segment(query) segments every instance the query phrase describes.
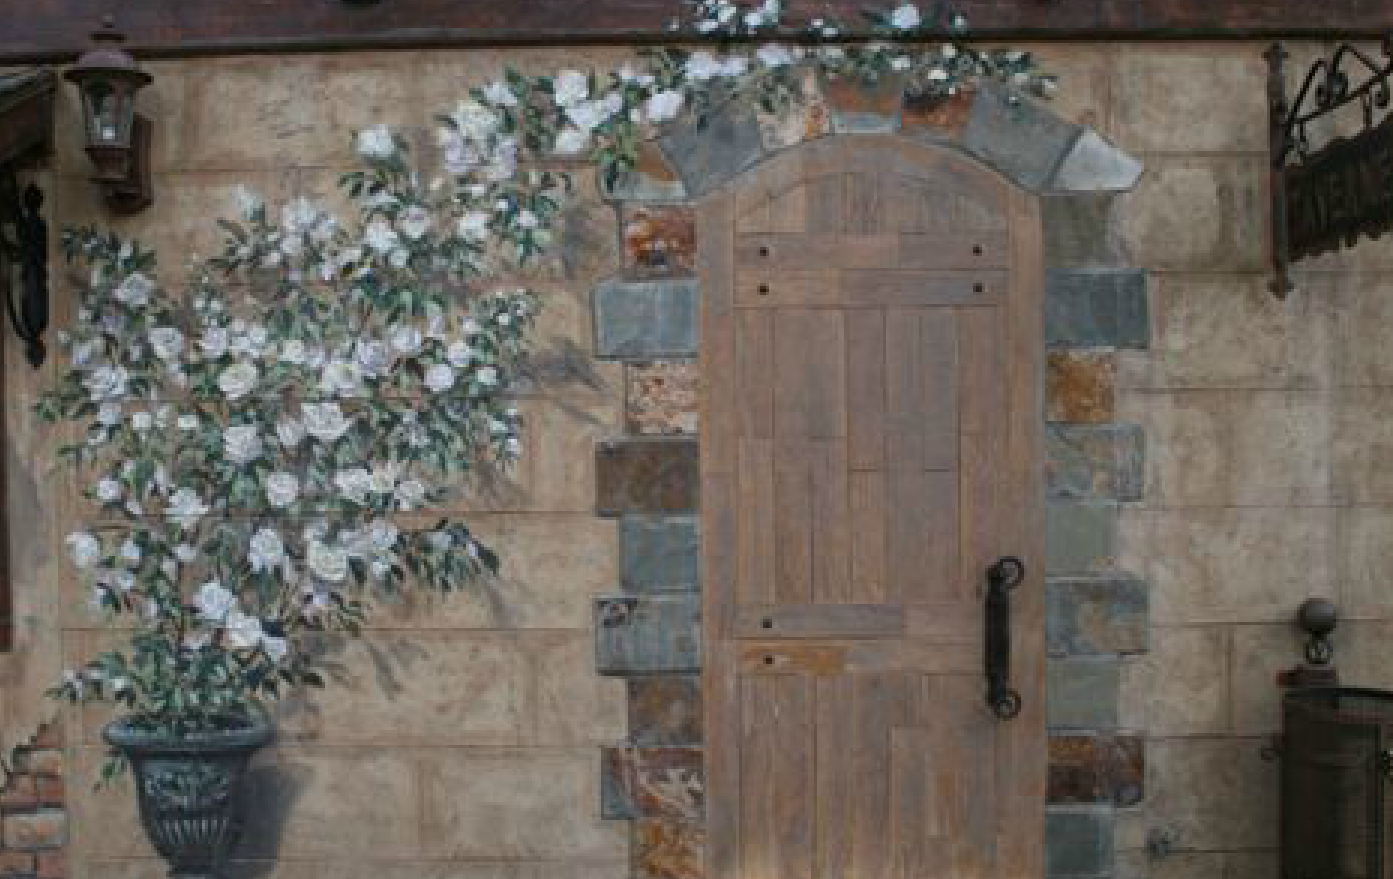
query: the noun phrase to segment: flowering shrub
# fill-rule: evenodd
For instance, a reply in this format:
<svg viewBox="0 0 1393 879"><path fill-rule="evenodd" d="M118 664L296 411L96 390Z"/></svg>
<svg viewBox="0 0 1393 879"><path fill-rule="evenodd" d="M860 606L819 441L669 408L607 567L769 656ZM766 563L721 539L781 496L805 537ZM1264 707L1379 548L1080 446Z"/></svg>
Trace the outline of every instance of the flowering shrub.
<svg viewBox="0 0 1393 879"><path fill-rule="evenodd" d="M77 322L61 342L72 365L36 406L43 419L76 422L83 433L59 455L79 473L99 513L67 542L96 602L131 628L129 645L97 655L53 689L57 697L118 702L145 728L179 734L234 724L292 686L322 684L307 634L325 631L358 633L373 594L412 585L448 592L497 567L499 561L461 522L421 519L478 470L509 466L519 453L520 414L511 402L538 307L536 295L488 282L548 251L557 214L571 181L563 174L518 168L522 157L589 156L611 182L634 166L640 144L682 113L702 117L717 101L743 95L774 111L797 99L803 61L827 76L871 81L896 73L923 94L950 94L978 77L995 77L1043 94L1053 86L1021 52L982 53L958 42L964 23L949 14L930 22L910 3L867 16L885 37L950 39L925 49L900 40L864 45L823 44L843 33L842 25L817 18L800 32L813 46L778 43L646 50L635 63L606 74L573 70L533 78L511 70L499 81L473 88L455 109L437 118L438 169L423 169L400 137L383 125L356 133L363 168L341 178L357 214L345 222L303 197L275 209L243 189L220 250L173 287L157 280L155 254L90 228L68 230L62 239L68 259L86 271ZM774 37L789 32L781 1L696 0L695 29L721 37Z"/></svg>

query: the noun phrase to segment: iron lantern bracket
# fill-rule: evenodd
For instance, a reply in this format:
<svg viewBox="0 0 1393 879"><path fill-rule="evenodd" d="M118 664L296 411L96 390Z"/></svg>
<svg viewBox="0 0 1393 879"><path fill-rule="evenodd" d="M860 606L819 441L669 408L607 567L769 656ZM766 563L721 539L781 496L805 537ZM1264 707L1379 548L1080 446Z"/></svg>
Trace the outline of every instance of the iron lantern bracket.
<svg viewBox="0 0 1393 879"><path fill-rule="evenodd" d="M21 188L13 167L0 168L0 253L7 276L0 279L0 288L5 298L5 310L17 336L24 342L26 359L37 370L43 363L47 354L43 336L48 326L49 289L48 278L48 229L41 210L44 199L42 191L33 182ZM15 265L19 279L15 283Z"/></svg>

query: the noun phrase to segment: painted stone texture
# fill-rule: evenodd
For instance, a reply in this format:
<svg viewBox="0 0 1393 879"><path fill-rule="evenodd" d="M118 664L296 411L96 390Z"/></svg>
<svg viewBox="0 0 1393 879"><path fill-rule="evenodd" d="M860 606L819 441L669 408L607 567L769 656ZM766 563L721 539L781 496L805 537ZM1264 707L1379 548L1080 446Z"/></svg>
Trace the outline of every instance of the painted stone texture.
<svg viewBox="0 0 1393 879"><path fill-rule="evenodd" d="M634 823L633 844L633 879L700 879L705 875L704 866L705 833L703 827L697 823L654 819L643 819Z"/></svg>
<svg viewBox="0 0 1393 879"><path fill-rule="evenodd" d="M619 515L625 513L681 513L695 511L698 505L699 481L697 447L695 442L672 440L631 440L606 443L597 448L597 511L602 515Z"/></svg>
<svg viewBox="0 0 1393 879"><path fill-rule="evenodd" d="M1116 413L1114 397L1116 378L1116 358L1110 351L1050 351L1046 358L1046 419L1052 422L1100 424L1114 421Z"/></svg>
<svg viewBox="0 0 1393 879"><path fill-rule="evenodd" d="M602 674L617 675L699 671L701 647L699 621L700 607L699 597L694 595L656 595L601 598L596 600L596 664Z"/></svg>
<svg viewBox="0 0 1393 879"><path fill-rule="evenodd" d="M602 816L608 819L663 818L698 821L704 818L704 781L701 750L697 748L620 746L605 749L602 756L601 792Z"/></svg>
<svg viewBox="0 0 1393 879"><path fill-rule="evenodd" d="M693 208L680 205L638 205L622 208L622 235L626 270L632 277L666 277L688 275L694 271L696 254L695 221Z"/></svg>
<svg viewBox="0 0 1393 879"><path fill-rule="evenodd" d="M1122 807L1138 805L1143 799L1144 775L1144 750L1142 738L1136 736L1078 735L1052 735L1049 742L1049 766L1048 801L1053 804L1111 804Z"/></svg>
<svg viewBox="0 0 1393 879"><path fill-rule="evenodd" d="M638 746L699 745L702 740L702 694L700 677L693 675L665 675L633 678L628 680L629 740Z"/></svg>
<svg viewBox="0 0 1393 879"><path fill-rule="evenodd" d="M628 432L635 435L695 435L699 430L700 376L698 365L689 359L626 364L627 395L626 420Z"/></svg>

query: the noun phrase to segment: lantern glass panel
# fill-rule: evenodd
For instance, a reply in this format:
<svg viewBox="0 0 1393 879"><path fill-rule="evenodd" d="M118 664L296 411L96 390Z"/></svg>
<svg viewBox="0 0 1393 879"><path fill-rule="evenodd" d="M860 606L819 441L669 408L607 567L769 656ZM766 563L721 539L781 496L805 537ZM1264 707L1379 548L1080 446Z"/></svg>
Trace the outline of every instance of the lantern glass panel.
<svg viewBox="0 0 1393 879"><path fill-rule="evenodd" d="M105 80L95 80L87 82L83 88L87 109L89 144L93 146L114 147L128 147L130 143L130 133L133 114L132 96L123 83L115 83Z"/></svg>

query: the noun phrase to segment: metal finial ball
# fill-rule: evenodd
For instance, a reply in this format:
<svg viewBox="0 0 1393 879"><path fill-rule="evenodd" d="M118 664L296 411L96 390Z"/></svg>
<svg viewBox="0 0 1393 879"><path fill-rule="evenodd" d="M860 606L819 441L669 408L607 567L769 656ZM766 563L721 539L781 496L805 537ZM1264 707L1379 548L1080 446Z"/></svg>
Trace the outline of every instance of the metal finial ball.
<svg viewBox="0 0 1393 879"><path fill-rule="evenodd" d="M1297 621L1302 630L1313 637L1322 637L1327 635L1335 629L1338 621L1338 614L1335 605L1327 599L1321 598L1312 598L1304 602L1299 611Z"/></svg>

